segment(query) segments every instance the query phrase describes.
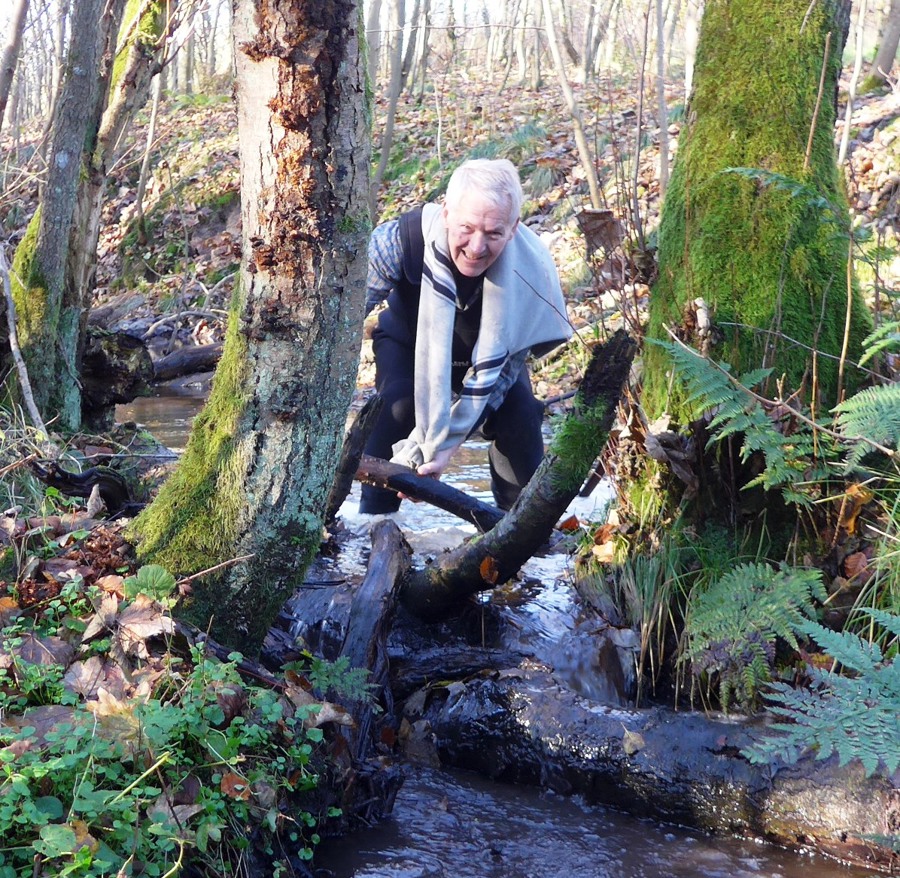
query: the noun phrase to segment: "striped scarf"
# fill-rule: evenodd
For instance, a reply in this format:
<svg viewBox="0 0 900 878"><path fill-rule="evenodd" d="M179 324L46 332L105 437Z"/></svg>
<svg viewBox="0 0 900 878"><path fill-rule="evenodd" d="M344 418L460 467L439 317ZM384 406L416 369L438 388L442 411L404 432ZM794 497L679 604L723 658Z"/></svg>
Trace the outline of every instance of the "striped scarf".
<svg viewBox="0 0 900 878"><path fill-rule="evenodd" d="M459 303L441 206L432 204L423 207L422 224L425 248L416 337L414 395L416 425L410 437L394 445L394 460L414 467L433 459L437 452L460 445L477 424L510 356L538 345L549 347L572 336L557 272L547 247L523 223L484 276L481 324L472 355L472 364L464 378L460 394L451 398L451 359L454 322Z"/></svg>

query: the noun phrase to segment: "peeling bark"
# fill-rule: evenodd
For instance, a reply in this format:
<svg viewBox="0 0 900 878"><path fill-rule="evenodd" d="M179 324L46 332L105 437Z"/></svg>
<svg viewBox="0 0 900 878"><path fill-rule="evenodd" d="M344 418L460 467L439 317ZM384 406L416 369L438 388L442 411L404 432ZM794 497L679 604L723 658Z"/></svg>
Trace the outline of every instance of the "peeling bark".
<svg viewBox="0 0 900 878"><path fill-rule="evenodd" d="M243 261L231 320L208 406L196 420L182 464L135 526L141 555L186 574L238 556L253 556L218 576L198 580L184 616L222 641L245 651L256 651L283 602L299 583L321 540L323 517L354 385L363 318L368 220L369 115L366 107L358 6L349 0L240 0L235 7L234 29L242 183Z"/></svg>

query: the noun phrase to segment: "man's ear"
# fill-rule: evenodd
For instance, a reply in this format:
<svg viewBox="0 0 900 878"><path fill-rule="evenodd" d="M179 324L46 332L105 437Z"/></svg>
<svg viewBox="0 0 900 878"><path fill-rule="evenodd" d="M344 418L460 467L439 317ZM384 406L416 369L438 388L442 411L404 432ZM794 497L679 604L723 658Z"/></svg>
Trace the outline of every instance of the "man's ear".
<svg viewBox="0 0 900 878"><path fill-rule="evenodd" d="M446 202L442 207L442 217L446 225L448 224L448 220L449 212Z"/></svg>

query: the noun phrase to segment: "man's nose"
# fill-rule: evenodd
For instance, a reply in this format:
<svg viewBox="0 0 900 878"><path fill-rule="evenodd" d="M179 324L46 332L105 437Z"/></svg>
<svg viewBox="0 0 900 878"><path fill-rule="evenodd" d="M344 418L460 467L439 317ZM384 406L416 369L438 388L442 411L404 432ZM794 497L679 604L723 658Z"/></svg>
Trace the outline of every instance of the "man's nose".
<svg viewBox="0 0 900 878"><path fill-rule="evenodd" d="M487 240L485 235L479 232L473 232L470 238L470 248L474 253L479 255L484 253L487 249L486 246Z"/></svg>

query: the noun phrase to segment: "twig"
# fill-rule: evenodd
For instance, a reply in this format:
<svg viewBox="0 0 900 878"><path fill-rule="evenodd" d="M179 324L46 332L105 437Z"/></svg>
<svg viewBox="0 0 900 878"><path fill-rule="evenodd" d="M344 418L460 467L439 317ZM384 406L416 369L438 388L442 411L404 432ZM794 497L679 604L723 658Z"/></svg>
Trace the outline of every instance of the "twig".
<svg viewBox="0 0 900 878"><path fill-rule="evenodd" d="M848 250L846 279L847 291L845 323L837 379L837 398L836 403L842 402L844 387L844 374L848 351L851 326L853 295L853 239L851 235Z"/></svg>
<svg viewBox="0 0 900 878"><path fill-rule="evenodd" d="M10 350L17 370L22 397L34 425L44 436L48 436L47 428L35 403L26 365L19 346L16 326L17 322L15 305L12 295L9 269L4 248L0 246L0 271L6 303Z"/></svg>
<svg viewBox="0 0 900 878"><path fill-rule="evenodd" d="M727 378L729 382L766 408L772 408L785 405L784 401L780 399L769 399L755 392L744 385L712 359L702 355L679 339L669 326L664 326L665 331L676 344L688 351L698 358L706 360L709 364ZM832 430L815 421L792 408L791 414L803 423L841 442L863 442L892 459L900 459L900 453L864 436L847 436Z"/></svg>
<svg viewBox="0 0 900 878"><path fill-rule="evenodd" d="M253 558L254 554L239 556L225 561L204 570L178 580L176 584L180 586L188 584L196 579L224 568Z"/></svg>
<svg viewBox="0 0 900 878"><path fill-rule="evenodd" d="M810 128L803 168L804 171L808 170L811 158L811 154L815 132L821 104L830 51L831 30L826 35L824 54L816 102Z"/></svg>
<svg viewBox="0 0 900 878"><path fill-rule="evenodd" d="M167 323L186 317L203 317L220 320L229 312L220 309L214 310L200 310L190 309L181 311L177 313L168 315L157 320L148 327L144 332L142 337L144 340L149 339L156 330Z"/></svg>

